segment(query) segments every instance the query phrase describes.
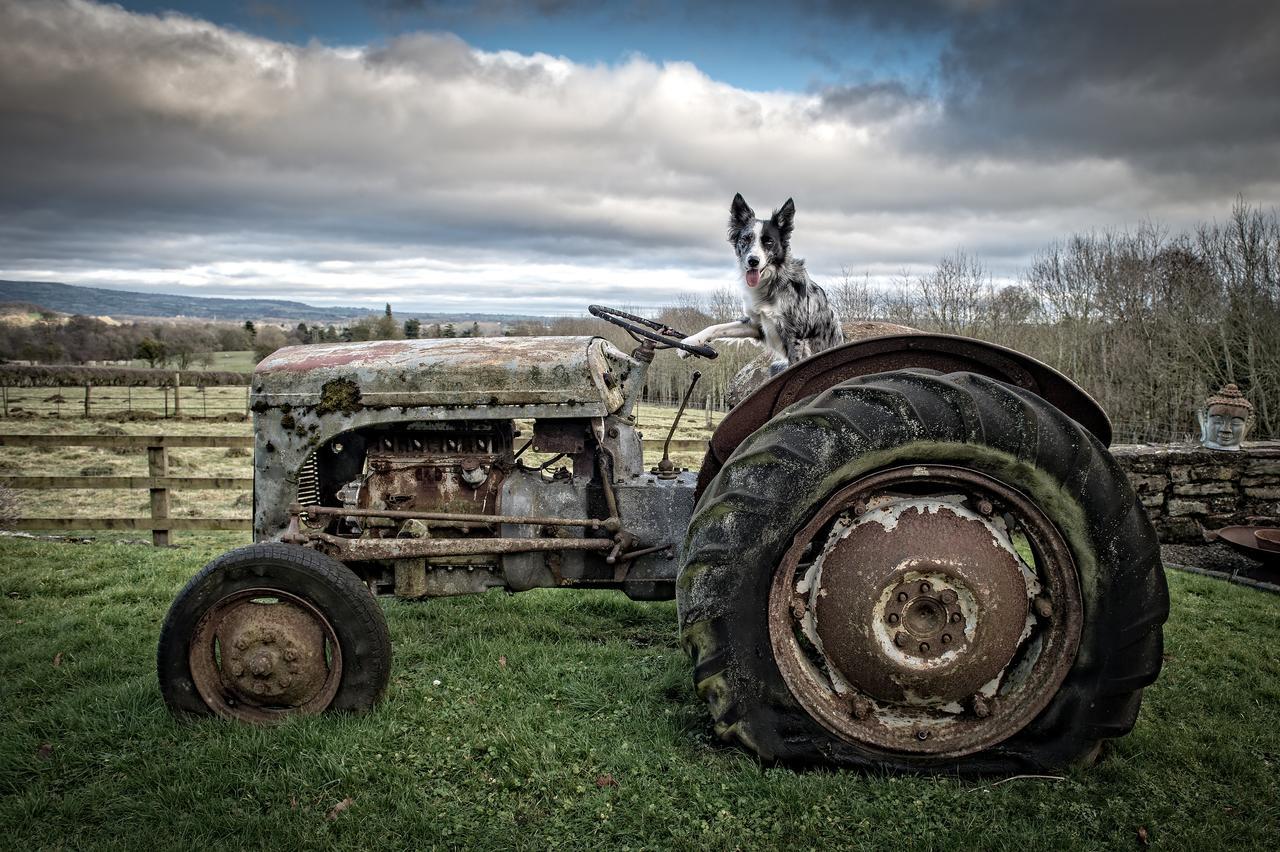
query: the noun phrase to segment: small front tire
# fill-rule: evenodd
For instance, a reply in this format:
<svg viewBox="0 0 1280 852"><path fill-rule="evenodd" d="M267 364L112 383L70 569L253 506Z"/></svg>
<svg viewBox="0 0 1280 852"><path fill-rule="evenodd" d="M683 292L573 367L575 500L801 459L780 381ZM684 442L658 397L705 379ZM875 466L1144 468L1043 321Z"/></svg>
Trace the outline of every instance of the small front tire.
<svg viewBox="0 0 1280 852"><path fill-rule="evenodd" d="M219 716L256 724L272 723L289 716L335 711L361 712L376 705L389 680L391 644L383 612L364 584L343 564L323 554L295 545L268 543L245 546L220 556L195 575L177 596L163 623L157 653L158 680L165 702L172 712Z"/></svg>

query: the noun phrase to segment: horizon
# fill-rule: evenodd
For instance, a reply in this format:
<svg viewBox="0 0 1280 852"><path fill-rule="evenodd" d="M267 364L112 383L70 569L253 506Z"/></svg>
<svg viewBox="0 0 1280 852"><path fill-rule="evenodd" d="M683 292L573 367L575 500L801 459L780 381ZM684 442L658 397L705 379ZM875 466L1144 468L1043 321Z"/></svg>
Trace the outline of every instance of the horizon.
<svg viewBox="0 0 1280 852"><path fill-rule="evenodd" d="M198 297L272 299L413 313L579 315L591 301L653 308L736 284L732 254L723 237L729 201L740 190L762 216L792 196L798 206L794 249L820 284L834 283L845 270L885 287L960 250L979 259L997 283L1014 283L1039 251L1076 233L1158 224L1174 232L1227 217L1237 199L1272 210L1280 198L1280 5L1249 1L1226 8L1184 3L1176 13L1153 15L1141 0L1107 4L950 0L911 5L879 0L856 7L809 0L786 12L755 2L684 7L663 0L642 6L501 0L223 3L127 0L118 6L79 0L17 0L0 8L0 211L0 278Z"/></svg>

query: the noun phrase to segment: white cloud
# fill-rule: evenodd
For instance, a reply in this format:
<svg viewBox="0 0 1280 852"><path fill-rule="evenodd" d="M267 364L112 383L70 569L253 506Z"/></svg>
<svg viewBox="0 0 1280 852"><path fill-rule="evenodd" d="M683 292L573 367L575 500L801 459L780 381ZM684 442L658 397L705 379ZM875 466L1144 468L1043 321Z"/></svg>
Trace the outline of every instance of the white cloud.
<svg viewBox="0 0 1280 852"><path fill-rule="evenodd" d="M688 63L657 64L638 56L618 65L582 65L554 55L479 52L451 35L419 33L359 49L277 43L178 15L147 16L76 0L0 3L0 264L0 277L301 299L315 303L378 304L389 299L399 308L565 313L591 301L657 305L685 292L714 290L730 278L730 254L723 236L729 198L739 190L762 211L794 196L799 210L795 246L820 280L844 267L887 275L904 267L925 267L958 247L969 248L1008 275L1042 244L1074 231L1156 217L1180 224L1222 212L1238 190L1265 204L1276 198L1274 182L1210 193L1182 182L1147 180L1120 157L1023 161L973 153L950 159L913 143L939 127L939 104L917 97L896 107L832 114L815 94L746 91L712 79Z"/></svg>

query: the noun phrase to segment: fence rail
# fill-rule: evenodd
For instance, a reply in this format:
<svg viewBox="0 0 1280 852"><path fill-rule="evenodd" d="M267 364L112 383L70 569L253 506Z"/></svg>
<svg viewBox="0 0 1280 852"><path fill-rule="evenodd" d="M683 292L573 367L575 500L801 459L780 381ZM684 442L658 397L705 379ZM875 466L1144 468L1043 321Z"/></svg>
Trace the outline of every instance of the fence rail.
<svg viewBox="0 0 1280 852"><path fill-rule="evenodd" d="M251 436L204 435L21 435L0 435L0 447L55 448L74 446L105 449L146 450L148 454L148 476L9 476L4 479L9 488L35 490L70 489L125 489L148 490L150 494L150 518L114 517L23 518L10 522L14 529L27 531L108 530L151 530L154 545L163 546L170 544L170 533L176 531L239 531L252 529L250 518L169 518L169 491L178 489L219 490L253 488L253 477L217 476L169 476L167 450L174 448L252 448L255 442ZM670 443L670 452L703 452L708 444L704 439L673 439ZM645 439L643 445L644 450L656 453L663 448L663 439Z"/></svg>
<svg viewBox="0 0 1280 852"><path fill-rule="evenodd" d="M148 476L7 476L9 487L34 490L83 488L148 490L150 495L150 517L66 518L23 518L12 522L13 528L26 531L71 530L151 530L154 546L170 545L170 532L177 531L216 530L238 531L251 529L250 518L169 518L169 491L175 489L218 490L252 488L252 477L174 477L168 475L168 448L214 448L253 447L253 438L248 436L135 435L125 436L79 435L1 435L0 447L54 448L73 446L146 451L148 455Z"/></svg>

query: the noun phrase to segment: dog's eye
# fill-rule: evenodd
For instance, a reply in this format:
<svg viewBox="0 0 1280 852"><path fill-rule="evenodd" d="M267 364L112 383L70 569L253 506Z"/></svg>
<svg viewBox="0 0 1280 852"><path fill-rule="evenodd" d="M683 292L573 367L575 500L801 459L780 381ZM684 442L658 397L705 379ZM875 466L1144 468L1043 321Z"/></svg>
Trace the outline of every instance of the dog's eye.
<svg viewBox="0 0 1280 852"><path fill-rule="evenodd" d="M766 248L771 248L773 245L773 240L769 238L762 239L762 245Z"/></svg>

